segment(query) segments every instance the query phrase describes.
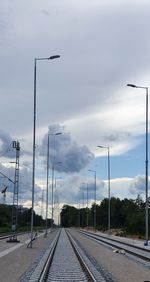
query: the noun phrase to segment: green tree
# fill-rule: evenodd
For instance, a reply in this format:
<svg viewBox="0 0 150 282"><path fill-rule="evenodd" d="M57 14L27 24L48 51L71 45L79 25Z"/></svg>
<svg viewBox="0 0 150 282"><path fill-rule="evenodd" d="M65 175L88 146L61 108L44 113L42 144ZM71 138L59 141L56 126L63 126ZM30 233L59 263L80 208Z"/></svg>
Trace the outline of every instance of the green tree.
<svg viewBox="0 0 150 282"><path fill-rule="evenodd" d="M61 219L61 226L64 227L70 227L72 226L77 227L79 223L79 215L78 210L74 207L68 205L64 205L63 207L60 215Z"/></svg>

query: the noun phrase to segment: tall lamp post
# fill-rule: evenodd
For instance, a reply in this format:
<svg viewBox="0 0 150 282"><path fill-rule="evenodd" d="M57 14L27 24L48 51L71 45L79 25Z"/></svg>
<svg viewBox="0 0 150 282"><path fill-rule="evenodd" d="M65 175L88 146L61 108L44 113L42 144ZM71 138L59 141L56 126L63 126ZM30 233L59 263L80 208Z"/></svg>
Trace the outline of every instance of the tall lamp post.
<svg viewBox="0 0 150 282"><path fill-rule="evenodd" d="M148 244L148 212L148 87L133 85L135 84L128 84L126 85L130 87L144 89L146 92L146 117L145 124L146 122L145 131L145 241L144 245L147 246Z"/></svg>
<svg viewBox="0 0 150 282"><path fill-rule="evenodd" d="M103 148L107 149L108 155L108 235L111 235L110 220L110 156L109 147L107 146L98 146L96 147Z"/></svg>
<svg viewBox="0 0 150 282"><path fill-rule="evenodd" d="M57 180L62 179L62 177L58 177L56 178L55 179L55 186L54 201L54 205L56 202L57 208L57 224L59 228L60 226L60 214L59 213L60 209L59 204L60 206L59 198L59 194L57 188L58 184L57 186ZM60 185L59 186L60 188Z"/></svg>
<svg viewBox="0 0 150 282"><path fill-rule="evenodd" d="M35 181L35 146L36 128L36 63L37 61L46 60L51 60L55 59L60 58L60 55L56 55L45 58L35 58L34 63L34 103L34 107L33 112L34 110L33 119L33 157L32 178L32 201L31 218L31 239L28 245L28 247L32 248L32 243L34 239L33 236L33 228L34 210L34 199Z"/></svg>
<svg viewBox="0 0 150 282"><path fill-rule="evenodd" d="M83 182L80 187L81 202L81 206L82 212L81 217L81 221L79 220L79 228L80 226L83 230L84 226L84 187L83 189L84 186L83 185L87 183ZM79 214L79 218L80 220L80 212Z"/></svg>
<svg viewBox="0 0 150 282"><path fill-rule="evenodd" d="M94 170L89 170L87 171L94 172L94 184L95 188L94 199L95 197L94 201L95 199L94 212L94 223L93 221L94 225L93 223L94 227L94 228L96 232L96 171Z"/></svg>
<svg viewBox="0 0 150 282"><path fill-rule="evenodd" d="M88 230L89 223L89 219L88 206L88 182L87 185L87 228Z"/></svg>
<svg viewBox="0 0 150 282"><path fill-rule="evenodd" d="M87 194L86 192L87 196L87 205L86 218L86 225L88 230L89 215L88 212L88 183L83 182L82 184L86 184L86 190ZM83 191L83 193L84 193L84 192ZM83 207L84 209L84 206Z"/></svg>
<svg viewBox="0 0 150 282"><path fill-rule="evenodd" d="M81 197L82 205L82 230L84 227L84 189L82 189L82 199ZM83 184L83 183L82 182L82 184Z"/></svg>
<svg viewBox="0 0 150 282"><path fill-rule="evenodd" d="M49 139L50 135L53 136L57 136L63 134L59 132L57 133L53 133L55 134L48 133L47 138L47 179L46 194L46 226L45 235L46 237L48 232L47 231L48 227L47 223L48 213L48 195L49 179L49 157L50 159L49 152L49 146L50 148L49 143Z"/></svg>
<svg viewBox="0 0 150 282"><path fill-rule="evenodd" d="M53 226L54 212L54 174L55 166L61 164L62 164L62 162L58 162L54 163L53 161L52 168L52 217L51 221L52 219L51 226L52 228Z"/></svg>

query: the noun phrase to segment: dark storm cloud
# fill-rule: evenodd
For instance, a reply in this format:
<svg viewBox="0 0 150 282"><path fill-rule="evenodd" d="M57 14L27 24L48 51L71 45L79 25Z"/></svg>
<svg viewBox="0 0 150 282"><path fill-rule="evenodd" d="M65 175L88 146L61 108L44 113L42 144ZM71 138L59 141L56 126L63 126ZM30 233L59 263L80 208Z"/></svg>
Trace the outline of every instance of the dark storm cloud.
<svg viewBox="0 0 150 282"><path fill-rule="evenodd" d="M62 167L62 171L67 172L78 172L82 169L86 167L94 157L94 156L85 145L81 147L74 142L72 142L69 147L69 148L62 152L60 152L62 156L62 160L64 167L63 169Z"/></svg>
<svg viewBox="0 0 150 282"><path fill-rule="evenodd" d="M32 196L32 188L31 186L32 174L31 170L27 170L29 169L23 167L19 169L19 187L18 194L19 204L21 200L22 201L26 201L31 202ZM6 167L1 164L0 165L0 191L2 190L4 186L7 186L7 193L9 193L9 203L12 204L13 195L14 191L14 185L15 184L11 183L15 181L14 176L15 178L15 167ZM35 200L39 199L41 196L41 191L40 187L36 184L35 185Z"/></svg>
<svg viewBox="0 0 150 282"><path fill-rule="evenodd" d="M11 158L15 158L15 149L12 148L12 144L13 140L10 135L4 132L5 131L0 130L0 156L2 157Z"/></svg>
<svg viewBox="0 0 150 282"><path fill-rule="evenodd" d="M130 103L131 96L126 99L128 103L125 107L125 113L122 117L116 110L117 103L114 98L116 96L122 99L125 85L129 82L141 83L149 77L149 61L150 38L149 34L150 18L150 1L145 1L111 0L95 0L91 1L83 0L63 0L59 1L53 0L43 2L39 0L35 1L29 0L6 0L0 2L0 25L1 35L0 42L5 47L0 49L0 59L1 63L0 74L1 80L0 87L1 107L0 111L1 129L8 131L13 136L23 136L28 140L27 144L29 151L32 147L30 141L33 128L33 76L34 58L56 54L60 54L61 58L52 62L37 62L37 132L39 137L49 122L73 122L78 128L77 141L82 135L84 140L83 144L92 144L94 149L96 144L104 144L95 141L98 133L102 140L114 142L118 145L124 139L128 139L132 146L128 146L129 149L136 144L135 139L130 138L134 130L139 133L133 118L137 109L134 102L132 109L128 107ZM54 168L61 171L70 172L81 171L94 157L86 146L82 146L71 140L70 134L63 134L59 136L50 136L50 162L62 162L62 165ZM0 145L0 156L11 158L11 152L8 151L11 146L11 137L1 134ZM30 182L31 178L24 170L25 175L24 180L21 176L20 190L22 189L24 197L30 198L28 193L31 188ZM42 146L40 148L40 154L46 158L47 150L47 136L45 135ZM91 118L91 123L87 121L90 114L94 116L103 112L107 113L102 120ZM122 123L125 119L126 127L129 132L129 137L122 132ZM119 153L126 150L128 142L123 143ZM54 133L62 128L52 127L50 133ZM110 112L112 108L114 114L110 121ZM129 109L133 116L125 116ZM119 109L124 108L124 102L119 104ZM81 119L85 117L85 124L81 124ZM114 115L118 118L114 123ZM70 191L73 186L70 181ZM133 126L129 127L132 119Z"/></svg>
<svg viewBox="0 0 150 282"><path fill-rule="evenodd" d="M61 54L61 58L50 63L46 62L38 62L37 69L37 80L38 106L40 113L40 117L38 121L40 125L45 127L50 113L52 122L58 120L64 121L82 114L88 114L95 111L95 107L99 104L99 110L112 100L116 92L121 89L128 79L132 76L136 77L137 74L146 73L149 68L149 50L150 46L149 31L147 27L150 23L149 8L148 4L135 5L134 2L122 1L121 5L113 1L93 1L86 4L82 1L60 1L49 1L43 5L41 1L37 1L37 5L32 5L34 1L22 1L22 5L14 1L15 20L16 26L14 26L13 35L10 39L12 46L11 50L6 46L6 54L1 56L3 79L1 85L1 93L5 92L3 99L3 106L0 112L3 118L6 106L8 108L8 94L9 96L10 106L14 105L14 116L16 113L24 119L24 128L19 120L17 129L23 132L27 127L31 129L32 107L33 59L36 56L56 52ZM5 117L9 129L12 130L12 124L9 119ZM50 12L50 17L42 16ZM20 95L23 103L15 103L20 101ZM25 115L28 108L29 115ZM12 107L8 110L12 112Z"/></svg>
<svg viewBox="0 0 150 282"><path fill-rule="evenodd" d="M71 140L71 137L69 133L65 133L64 129L66 129L64 127L58 124L57 125L53 125L49 126L49 137L50 159L50 163L53 164L57 164L58 162L62 162L62 165L55 165L55 168L57 171L69 173L78 172L82 169L86 167L93 159L94 158L94 154L85 146L80 146L75 142ZM47 135L45 135L41 146L39 150L41 156L46 156L47 148ZM54 135L57 133L63 133L60 135Z"/></svg>
<svg viewBox="0 0 150 282"><path fill-rule="evenodd" d="M32 191L32 172L31 170L24 167L20 169L20 173L19 188L19 198L28 201L26 200L31 201L32 195L31 197ZM39 186L35 183L35 191L34 189L35 195L35 199L41 197L41 190Z"/></svg>
<svg viewBox="0 0 150 282"><path fill-rule="evenodd" d="M3 131L4 130L0 130L0 157L9 158L16 158L16 150L17 149L13 148L13 141L18 141L20 145L20 156L24 155L28 156L32 156L32 152L28 150L24 150L23 147L23 140L19 141L16 139L11 137L8 133ZM26 161L24 162L25 166L28 166L30 162Z"/></svg>
<svg viewBox="0 0 150 282"><path fill-rule="evenodd" d="M14 184L11 182L14 182L14 168L12 167L6 168L8 167L6 167L1 164L0 165L0 183L1 191L4 186L5 186L9 187L7 188L7 192L8 192L12 193L14 189ZM9 178L10 180L7 179Z"/></svg>

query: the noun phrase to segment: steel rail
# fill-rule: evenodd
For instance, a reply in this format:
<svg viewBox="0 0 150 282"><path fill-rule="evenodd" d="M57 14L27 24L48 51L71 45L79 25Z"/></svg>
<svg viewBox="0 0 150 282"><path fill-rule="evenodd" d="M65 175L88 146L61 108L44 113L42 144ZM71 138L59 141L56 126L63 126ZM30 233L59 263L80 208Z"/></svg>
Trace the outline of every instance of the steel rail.
<svg viewBox="0 0 150 282"><path fill-rule="evenodd" d="M126 242L120 241L111 237L111 238L109 237L105 237L99 234L96 235L88 231L80 231L82 234L82 232L87 234L91 234L91 236L98 236L98 237L106 239L112 241L119 243L124 245L129 246L133 248L138 249L142 251L150 253L150 250L139 246L136 246Z"/></svg>
<svg viewBox="0 0 150 282"><path fill-rule="evenodd" d="M52 247L48 257L46 263L42 272L41 275L40 279L37 281L41 282L45 281L45 279L47 275L49 268L52 262L52 261L55 251L59 238L60 234L60 232L57 238L55 242L54 240L54 243Z"/></svg>
<svg viewBox="0 0 150 282"><path fill-rule="evenodd" d="M97 280L92 273L89 267L83 258L78 249L75 243L75 242L71 236L71 235L68 231L67 233L68 237L75 252L82 267L86 274L88 278L88 280L89 278L91 282L97 282Z"/></svg>
<svg viewBox="0 0 150 282"><path fill-rule="evenodd" d="M55 252L57 249L57 245L62 231L61 231L59 232L58 232L55 238L52 242L50 246L50 249L46 251L46 252L35 269L31 276L29 280L29 282L40 282L51 281L49 275L55 280L55 273L53 277L53 271L51 275L51 267L53 260L55 256ZM67 236L73 250L73 252L77 258L78 261L81 268L81 274L83 270L84 276L85 278L78 281L83 281L98 282L96 281L106 282L105 278L103 278L92 263L88 263L88 259L89 260L85 254L83 256L83 252L78 245L72 236L69 232L65 230L65 232ZM60 281L65 281L65 280L67 276L67 270L65 270L65 266L62 275L61 280L57 279ZM72 270L76 273L78 273L79 269L79 268ZM60 255L61 257L61 253L60 251ZM87 276L87 280L85 280L86 278ZM70 263L70 261L67 262ZM66 252L67 254L67 249ZM75 281L77 280L72 280Z"/></svg>
<svg viewBox="0 0 150 282"><path fill-rule="evenodd" d="M86 281L85 278L82 280L78 280L81 281L85 281L96 282L96 280L91 279L89 280L90 275L89 277L87 270L86 272L86 267L84 261L83 263L83 259L82 262L78 255L77 256L77 252L75 252L75 248L73 243L71 241L68 234L64 228L64 230L71 245L71 247L73 251L73 252L77 258L78 262L79 260L79 266L80 264L82 271L81 270L81 274L83 270L84 275L88 278L87 279ZM62 274L61 279L57 277L56 279L55 276L52 278L52 282L54 278L54 280L54 281L65 281L65 278L68 282L68 278L70 282L70 280L69 275L70 277L70 273L69 273L67 278L67 269L65 269L65 266ZM49 268L49 272L47 269L47 274L45 275L45 279L47 275L48 279L42 280L38 280L41 282L48 281L46 280L50 281L48 275L51 275L51 265L53 262L53 257L55 257L55 253L54 254L53 252L53 256L51 260L51 263L48 263ZM75 267L74 271L74 275L75 274L77 270L77 274L79 270L78 268L76 269ZM73 281L76 281L75 277L74 279L73 277ZM66 248L66 253L68 253L67 250ZM55 251L56 249L55 247L54 253ZM67 262L70 263L70 261ZM84 268L83 266L84 264ZM65 258L64 259L65 261ZM60 266L61 268L61 265ZM59 280L56 280L57 279Z"/></svg>
<svg viewBox="0 0 150 282"><path fill-rule="evenodd" d="M145 249L128 243L122 242L118 240L118 241L114 239L104 237L99 235L95 235L88 232L82 231L79 232L83 234L86 236L94 239L99 242L106 243L104 244L109 245L120 250L122 250L122 249L127 253L128 253L145 261L146 261L150 262L150 257L147 257L145 253L145 257L143 254L140 254L128 249L127 246L136 250L137 248L138 252L140 250L142 252L149 253L150 255L150 250ZM118 244L122 245L124 246L118 246ZM116 243L111 243L114 242Z"/></svg>
<svg viewBox="0 0 150 282"><path fill-rule="evenodd" d="M9 237L13 235L13 234L11 231L10 233L2 234L0 236L0 240L5 240L3 239L11 238ZM17 236L20 236L25 234L29 234L31 232L17 232Z"/></svg>
<svg viewBox="0 0 150 282"><path fill-rule="evenodd" d="M42 282L46 281L46 277L50 267L54 254L59 238L60 234L61 231L59 231L56 236L55 238L52 242L49 248L43 256L43 258L42 258L32 274L29 280L29 282Z"/></svg>

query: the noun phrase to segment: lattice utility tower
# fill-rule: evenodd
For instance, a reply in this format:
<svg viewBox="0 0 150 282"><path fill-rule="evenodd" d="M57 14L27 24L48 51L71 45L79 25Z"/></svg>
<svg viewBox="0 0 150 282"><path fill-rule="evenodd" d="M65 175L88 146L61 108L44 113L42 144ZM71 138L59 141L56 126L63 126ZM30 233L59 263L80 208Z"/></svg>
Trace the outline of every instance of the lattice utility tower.
<svg viewBox="0 0 150 282"><path fill-rule="evenodd" d="M19 182L19 166L20 148L20 143L17 141L13 141L13 148L16 149L16 154L15 169L14 186L13 200L12 213L12 232L13 232L10 238L7 242L20 242L17 239L17 230L18 212L18 200Z"/></svg>

